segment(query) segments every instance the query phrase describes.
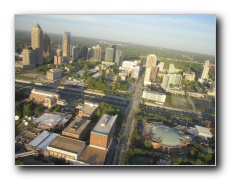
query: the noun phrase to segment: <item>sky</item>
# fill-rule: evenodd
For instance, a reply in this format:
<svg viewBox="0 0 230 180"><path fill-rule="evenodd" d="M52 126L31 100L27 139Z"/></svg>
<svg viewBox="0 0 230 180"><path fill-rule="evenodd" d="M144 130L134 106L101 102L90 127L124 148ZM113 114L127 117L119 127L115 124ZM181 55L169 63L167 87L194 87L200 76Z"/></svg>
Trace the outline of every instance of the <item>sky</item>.
<svg viewBox="0 0 230 180"><path fill-rule="evenodd" d="M166 15L160 14L156 15L150 14L135 15L137 14L129 15L122 14L106 15L91 14L81 15L32 15L15 14L15 30L24 30L31 31L34 25L38 22L43 31L47 33L63 34L65 32L70 32L72 36L90 37L93 38L133 43L173 49L212 55L216 55L216 16L212 14L206 14L200 15L196 14L184 15Z"/></svg>

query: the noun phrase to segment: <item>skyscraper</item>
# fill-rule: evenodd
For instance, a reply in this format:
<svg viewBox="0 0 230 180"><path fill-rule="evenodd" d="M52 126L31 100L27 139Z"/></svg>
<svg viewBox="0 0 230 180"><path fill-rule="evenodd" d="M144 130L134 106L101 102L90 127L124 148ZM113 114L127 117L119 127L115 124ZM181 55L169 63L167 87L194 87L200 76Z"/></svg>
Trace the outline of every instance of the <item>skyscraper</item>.
<svg viewBox="0 0 230 180"><path fill-rule="evenodd" d="M94 60L95 60L100 62L101 60L101 48L98 44L97 46L93 46L94 52Z"/></svg>
<svg viewBox="0 0 230 180"><path fill-rule="evenodd" d="M156 66L157 62L157 58L155 54L151 54L147 56L146 67L147 69L147 67Z"/></svg>
<svg viewBox="0 0 230 180"><path fill-rule="evenodd" d="M32 28L31 35L31 46L35 52L36 53L35 58L35 64L38 65L39 65L43 64L43 31L37 22L36 25Z"/></svg>
<svg viewBox="0 0 230 180"><path fill-rule="evenodd" d="M122 51L120 50L116 50L115 63L118 65L116 66L120 66L122 62Z"/></svg>
<svg viewBox="0 0 230 180"><path fill-rule="evenodd" d="M105 57L105 61L108 61L113 62L113 58L114 50L113 48L106 48Z"/></svg>
<svg viewBox="0 0 230 180"><path fill-rule="evenodd" d="M159 71L163 71L164 67L164 62L160 62L158 65L159 69Z"/></svg>
<svg viewBox="0 0 230 180"><path fill-rule="evenodd" d="M77 46L73 46L72 49L72 56L74 59L78 59L79 53L79 47Z"/></svg>
<svg viewBox="0 0 230 180"><path fill-rule="evenodd" d="M204 66L203 71L201 77L201 79L209 79L209 74L208 76L210 62L208 61L210 60L206 60L204 63L203 68Z"/></svg>
<svg viewBox="0 0 230 180"><path fill-rule="evenodd" d="M116 45L112 45L113 51L114 49L113 54L113 63L115 61L116 57Z"/></svg>
<svg viewBox="0 0 230 180"><path fill-rule="evenodd" d="M151 74L151 67L147 67L145 72L144 83L145 87L146 85L150 85L151 83L151 78L150 80Z"/></svg>
<svg viewBox="0 0 230 180"><path fill-rule="evenodd" d="M167 72L173 74L175 72L175 68L174 64L170 64L169 67L169 71Z"/></svg>
<svg viewBox="0 0 230 180"><path fill-rule="evenodd" d="M69 32L64 32L62 42L62 53L63 59L64 61L68 59L70 56L70 51L71 37L71 33Z"/></svg>
<svg viewBox="0 0 230 180"><path fill-rule="evenodd" d="M22 54L22 58L23 68L25 68L26 69L35 67L35 60L36 56L35 51L31 48L33 47L27 47L23 49Z"/></svg>
<svg viewBox="0 0 230 180"><path fill-rule="evenodd" d="M158 66L152 66L151 69L151 81L154 82L156 81L157 74L158 70Z"/></svg>
<svg viewBox="0 0 230 180"><path fill-rule="evenodd" d="M45 33L44 32L43 43L43 48L44 46L43 53L43 57L49 57L50 55L50 40L49 36Z"/></svg>
<svg viewBox="0 0 230 180"><path fill-rule="evenodd" d="M163 89L168 89L170 85L170 84L177 85L177 84L180 85L182 80L182 75L178 74L165 74L161 85Z"/></svg>

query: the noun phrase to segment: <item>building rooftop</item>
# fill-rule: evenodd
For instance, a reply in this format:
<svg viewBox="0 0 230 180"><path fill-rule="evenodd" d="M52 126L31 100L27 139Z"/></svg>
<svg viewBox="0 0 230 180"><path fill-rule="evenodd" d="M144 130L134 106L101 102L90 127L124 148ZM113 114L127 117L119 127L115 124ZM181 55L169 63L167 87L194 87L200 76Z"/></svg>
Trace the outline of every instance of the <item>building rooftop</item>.
<svg viewBox="0 0 230 180"><path fill-rule="evenodd" d="M87 146L80 156L78 160L91 165L103 165L106 158L107 152L108 151L100 148L95 147L88 145L90 146Z"/></svg>
<svg viewBox="0 0 230 180"><path fill-rule="evenodd" d="M59 94L47 91L40 90L36 89L34 89L30 92L33 93L34 93L46 96L59 96Z"/></svg>
<svg viewBox="0 0 230 180"><path fill-rule="evenodd" d="M44 131L33 140L28 144L29 146L36 147L42 150L45 150L48 145L58 136L58 134L49 132L48 131Z"/></svg>
<svg viewBox="0 0 230 180"><path fill-rule="evenodd" d="M212 135L209 129L201 126L195 125L196 130L197 130L199 135L202 135L203 133L203 135L212 137Z"/></svg>
<svg viewBox="0 0 230 180"><path fill-rule="evenodd" d="M96 110L98 106L91 105L87 104L83 104L85 105L80 109L81 112L82 110L84 114L88 114L89 115L93 114L95 110Z"/></svg>
<svg viewBox="0 0 230 180"><path fill-rule="evenodd" d="M71 133L76 134L81 134L84 129L88 126L91 121L86 119L79 118L75 118L75 120L70 123L70 124L62 131Z"/></svg>
<svg viewBox="0 0 230 180"><path fill-rule="evenodd" d="M93 128L91 132L93 132L103 134L107 134L105 135L109 134L110 131L112 127L116 121L117 117L117 115L113 116L112 115L104 114L99 120L95 127Z"/></svg>
<svg viewBox="0 0 230 180"><path fill-rule="evenodd" d="M59 136L48 146L51 147L65 151L71 152L74 153L78 153L82 148L82 146L86 145L85 144L85 142L71 138L66 137L62 136Z"/></svg>
<svg viewBox="0 0 230 180"><path fill-rule="evenodd" d="M62 119L63 121L64 115L63 116L58 114L46 113L45 113L33 121L38 124L43 124L43 125L55 127Z"/></svg>

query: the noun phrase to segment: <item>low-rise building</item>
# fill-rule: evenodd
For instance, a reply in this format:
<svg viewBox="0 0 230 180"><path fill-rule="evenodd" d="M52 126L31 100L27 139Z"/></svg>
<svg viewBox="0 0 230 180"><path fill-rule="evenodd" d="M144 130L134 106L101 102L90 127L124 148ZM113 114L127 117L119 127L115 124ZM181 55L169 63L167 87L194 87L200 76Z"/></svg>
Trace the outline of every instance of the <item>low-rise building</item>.
<svg viewBox="0 0 230 180"><path fill-rule="evenodd" d="M33 101L37 103L43 104L45 106L49 108L57 104L57 102L59 99L60 95L56 93L45 91L34 89L31 92L30 97L29 95L29 100Z"/></svg>
<svg viewBox="0 0 230 180"><path fill-rule="evenodd" d="M90 145L88 146L87 146L80 156L78 160L82 162L86 163L90 165L103 165L105 161L107 153L108 153L108 151L104 149L98 148Z"/></svg>
<svg viewBox="0 0 230 180"><path fill-rule="evenodd" d="M61 71L58 69L50 69L50 70L46 72L46 79L52 81L53 81L61 77L62 75Z"/></svg>
<svg viewBox="0 0 230 180"><path fill-rule="evenodd" d="M163 103L165 102L166 98L166 94L161 93L153 91L148 90L144 90L142 94L142 98L149 100L158 102Z"/></svg>
<svg viewBox="0 0 230 180"><path fill-rule="evenodd" d="M58 126L63 126L64 128L63 122L67 123L66 122L71 118L69 117L66 118L64 114L44 113L44 114L37 118L32 121L37 124L38 124L38 128L40 128L46 130L50 130L54 129Z"/></svg>
<svg viewBox="0 0 230 180"><path fill-rule="evenodd" d="M64 159L67 161L77 161L78 158L81 154L85 148L85 142L75 139L67 137L62 136L58 136L51 144L47 146L47 153L51 158L60 159Z"/></svg>
<svg viewBox="0 0 230 180"><path fill-rule="evenodd" d="M202 136L208 138L212 138L212 135L209 129L201 126L195 125L195 127L199 136Z"/></svg>
<svg viewBox="0 0 230 180"><path fill-rule="evenodd" d="M90 123L91 121L89 120L76 117L74 121L73 121L62 131L62 135L65 136L66 136L77 139L82 140L90 129Z"/></svg>
<svg viewBox="0 0 230 180"><path fill-rule="evenodd" d="M40 154L44 154L48 145L58 136L59 136L58 134L46 131L44 131L36 137L26 146L27 148L27 150L36 150Z"/></svg>
<svg viewBox="0 0 230 180"><path fill-rule="evenodd" d="M78 117L82 118L86 118L91 119L94 114L94 113L98 107L98 103L88 102L90 101L86 101L85 100L84 105L81 109L79 109Z"/></svg>

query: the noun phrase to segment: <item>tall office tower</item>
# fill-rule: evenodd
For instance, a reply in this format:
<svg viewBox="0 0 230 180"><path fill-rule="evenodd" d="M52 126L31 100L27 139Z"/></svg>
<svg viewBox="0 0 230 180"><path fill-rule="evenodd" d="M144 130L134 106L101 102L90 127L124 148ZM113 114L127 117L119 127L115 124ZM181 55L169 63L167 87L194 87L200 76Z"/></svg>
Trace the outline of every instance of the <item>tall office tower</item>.
<svg viewBox="0 0 230 180"><path fill-rule="evenodd" d="M170 75L169 74L165 74L163 78L163 80L161 86L163 89L168 89L170 84Z"/></svg>
<svg viewBox="0 0 230 180"><path fill-rule="evenodd" d="M71 33L69 32L64 32L62 42L62 52L63 60L65 60L69 58L70 56L70 49L71 37Z"/></svg>
<svg viewBox="0 0 230 180"><path fill-rule="evenodd" d="M94 56L94 49L92 48L88 48L87 60L88 59L92 59Z"/></svg>
<svg viewBox="0 0 230 180"><path fill-rule="evenodd" d="M58 56L62 56L62 49L56 49L56 55Z"/></svg>
<svg viewBox="0 0 230 180"><path fill-rule="evenodd" d="M154 82L156 81L156 79L158 71L158 66L152 66L151 69L151 81Z"/></svg>
<svg viewBox="0 0 230 180"><path fill-rule="evenodd" d="M112 45L113 51L114 49L113 54L113 62L115 62L116 56L116 45Z"/></svg>
<svg viewBox="0 0 230 180"><path fill-rule="evenodd" d="M118 65L116 66L120 66L122 62L122 51L120 50L116 50L116 57L115 55L116 59L115 57L115 63Z"/></svg>
<svg viewBox="0 0 230 180"><path fill-rule="evenodd" d="M44 32L43 41L43 48L44 46L43 53L43 57L49 57L50 55L50 40L49 36L45 33Z"/></svg>
<svg viewBox="0 0 230 180"><path fill-rule="evenodd" d="M157 62L157 58L155 54L151 54L147 56L146 67L156 66Z"/></svg>
<svg viewBox="0 0 230 180"><path fill-rule="evenodd" d="M94 52L94 60L95 60L100 62L101 60L101 48L98 44L97 46L93 46Z"/></svg>
<svg viewBox="0 0 230 180"><path fill-rule="evenodd" d="M151 85L151 78L150 80L151 74L151 67L147 67L145 72L144 83L145 87L147 85Z"/></svg>
<svg viewBox="0 0 230 180"><path fill-rule="evenodd" d="M55 65L63 63L62 62L62 56L57 55L55 56L54 57L54 63Z"/></svg>
<svg viewBox="0 0 230 180"><path fill-rule="evenodd" d="M208 76L210 62L208 61L210 60L206 60L204 63L203 68L204 66L202 74L201 79L209 79L209 74Z"/></svg>
<svg viewBox="0 0 230 180"><path fill-rule="evenodd" d="M33 28L31 32L31 46L36 53L35 61L35 65L42 65L43 63L43 31L37 22L36 24Z"/></svg>
<svg viewBox="0 0 230 180"><path fill-rule="evenodd" d="M35 60L36 56L35 51L31 48L33 47L27 47L23 49L22 54L22 62L24 67L25 65L25 68L31 68L35 67Z"/></svg>
<svg viewBox="0 0 230 180"><path fill-rule="evenodd" d="M73 46L72 49L72 56L74 59L78 59L79 54L79 50L78 46Z"/></svg>
<svg viewBox="0 0 230 180"><path fill-rule="evenodd" d="M105 57L105 61L108 61L113 62L113 58L114 50L113 48L106 48Z"/></svg>
<svg viewBox="0 0 230 180"><path fill-rule="evenodd" d="M169 70L168 73L173 74L175 72L175 68L174 64L170 64L169 66Z"/></svg>
<svg viewBox="0 0 230 180"><path fill-rule="evenodd" d="M88 51L88 47L84 46L82 48L81 46L80 53L80 58L86 60L87 59Z"/></svg>
<svg viewBox="0 0 230 180"><path fill-rule="evenodd" d="M160 62L158 65L159 69L159 71L163 71L164 66L164 62Z"/></svg>

